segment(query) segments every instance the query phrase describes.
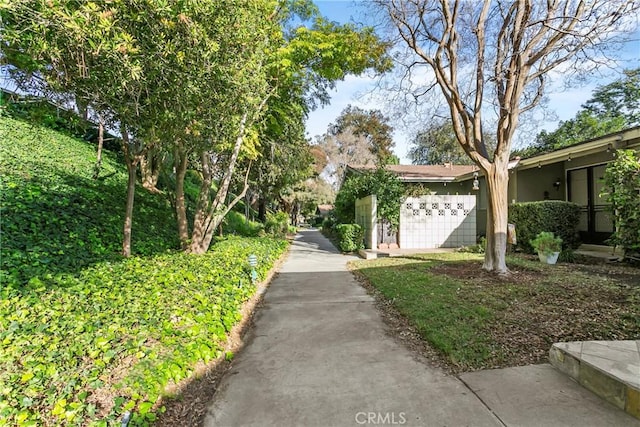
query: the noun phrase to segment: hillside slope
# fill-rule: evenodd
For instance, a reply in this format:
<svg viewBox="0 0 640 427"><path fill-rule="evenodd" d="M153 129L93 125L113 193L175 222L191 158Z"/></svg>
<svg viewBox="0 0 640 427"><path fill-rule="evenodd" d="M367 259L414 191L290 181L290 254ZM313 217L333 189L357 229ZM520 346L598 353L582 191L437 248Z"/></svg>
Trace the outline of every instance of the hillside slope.
<svg viewBox="0 0 640 427"><path fill-rule="evenodd" d="M122 227L124 215L126 191L126 168L118 162L112 152L105 152L100 180L92 179L96 155L94 147L84 141L72 138L56 131L22 121L0 116L0 192L2 196L2 281L20 285L40 275L68 272L99 261L117 257L122 245ZM140 188L136 195L133 230L133 253L147 255L178 247L175 221L171 207L163 196L151 194Z"/></svg>
<svg viewBox="0 0 640 427"><path fill-rule="evenodd" d="M125 195L125 168L107 153L101 180L91 179L95 154L90 144L41 127L0 115L0 186L1 202L0 288L0 426L101 426L118 425L130 413L130 426L150 425L174 385L192 380L197 367L225 357L225 341L230 330L241 318L242 304L256 292L247 261L250 254L258 256L257 277L262 281L288 245L284 240L265 237L219 239L208 253L196 257L172 249L178 246L172 211L163 196L138 190L133 228L133 257L125 259L119 255Z"/></svg>

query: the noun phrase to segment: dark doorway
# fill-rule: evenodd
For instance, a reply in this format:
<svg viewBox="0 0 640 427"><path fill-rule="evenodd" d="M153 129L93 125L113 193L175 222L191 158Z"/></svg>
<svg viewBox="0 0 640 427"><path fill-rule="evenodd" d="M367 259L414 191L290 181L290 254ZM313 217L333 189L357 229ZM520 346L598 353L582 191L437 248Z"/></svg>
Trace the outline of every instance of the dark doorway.
<svg viewBox="0 0 640 427"><path fill-rule="evenodd" d="M605 244L613 231L613 224L604 199L600 197L603 185L602 180L606 167L606 163L567 171L568 195L568 200L581 206L581 213L579 225L580 236L583 243L598 244Z"/></svg>

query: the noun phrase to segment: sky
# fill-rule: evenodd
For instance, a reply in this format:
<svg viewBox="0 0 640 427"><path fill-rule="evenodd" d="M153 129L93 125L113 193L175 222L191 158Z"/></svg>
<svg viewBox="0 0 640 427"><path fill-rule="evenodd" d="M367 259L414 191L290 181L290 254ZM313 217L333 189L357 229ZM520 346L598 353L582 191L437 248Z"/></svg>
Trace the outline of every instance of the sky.
<svg viewBox="0 0 640 427"><path fill-rule="evenodd" d="M383 106L370 99L373 92L376 80L369 76L348 76L345 80L337 83L335 90L331 92L331 104L310 113L306 125L307 137L312 138L325 133L329 124L335 121L342 110L350 104L365 109L379 109L386 114ZM590 98L593 90L599 86L606 85L620 76L610 74L598 76L581 85L566 89L559 80L551 83L550 90L546 93L549 99L548 108L554 111L557 119L544 121L537 130L529 131L530 138L534 137L537 132L544 129L551 131L557 128L559 121L573 118L582 105ZM357 2L360 8L352 0L316 0L315 3L319 8L322 15L329 19L340 23L355 22L361 22L365 19L360 9L366 7L366 1ZM401 125L393 123L396 130L394 137L395 146L394 151L399 158L401 164L411 164L407 155L409 148L410 129L401 129ZM624 68L635 68L640 67L640 30L633 36L634 40L625 46L624 53L626 61L624 63Z"/></svg>

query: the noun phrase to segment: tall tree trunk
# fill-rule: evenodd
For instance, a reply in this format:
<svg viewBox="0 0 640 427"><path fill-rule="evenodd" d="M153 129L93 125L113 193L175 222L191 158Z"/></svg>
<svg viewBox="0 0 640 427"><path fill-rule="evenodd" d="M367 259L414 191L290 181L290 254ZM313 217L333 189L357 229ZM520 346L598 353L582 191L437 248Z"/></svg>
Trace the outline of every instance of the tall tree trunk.
<svg viewBox="0 0 640 427"><path fill-rule="evenodd" d="M264 196L260 195L258 201L258 220L263 223L266 221L266 200Z"/></svg>
<svg viewBox="0 0 640 427"><path fill-rule="evenodd" d="M76 96L76 109L77 107L79 117L80 117L85 121L89 120L88 119L88 103L82 99L80 97Z"/></svg>
<svg viewBox="0 0 640 427"><path fill-rule="evenodd" d="M244 197L248 188L248 172L245 178L245 185L243 191L232 202L225 206L225 202L241 148L244 141L246 123L248 118L246 112L241 121L233 150L223 178L219 184L217 192L213 201L209 201L209 196L213 175L210 153L205 151L201 156L203 167L203 183L199 197L194 223L191 242L187 252L201 254L207 251L216 229L230 209Z"/></svg>
<svg viewBox="0 0 640 427"><path fill-rule="evenodd" d="M132 226L134 199L135 194L136 174L138 160L136 154L131 152L131 146L126 126L122 125L121 128L123 150L128 173L127 194L125 215L123 233L123 238L122 255L128 258L131 254L131 242Z"/></svg>
<svg viewBox="0 0 640 427"><path fill-rule="evenodd" d="M187 249L189 237L188 224L184 188L184 184L187 168L187 158L186 153L181 143L178 146L174 151L174 165L176 173L175 194L176 198L175 202L178 227L178 232L182 250Z"/></svg>
<svg viewBox="0 0 640 427"><path fill-rule="evenodd" d="M140 164L142 183L143 187L151 192L156 193L161 192L157 189L157 185L164 157L160 150L156 149L149 149L145 155L140 157Z"/></svg>
<svg viewBox="0 0 640 427"><path fill-rule="evenodd" d="M490 169L485 171L485 180L487 188L487 245L483 267L485 270L494 271L500 274L507 274L509 271L506 265L507 231L508 215L508 182L509 178L507 166L497 162L491 164Z"/></svg>
<svg viewBox="0 0 640 427"><path fill-rule="evenodd" d="M104 121L102 115L98 115L98 121L99 119L98 128L98 137L97 158L96 163L94 169L93 180L98 179L100 173L102 161L102 155L104 139Z"/></svg>
<svg viewBox="0 0 640 427"><path fill-rule="evenodd" d="M197 254L206 252L206 248L203 251L202 242L206 233L206 227L207 219L210 215L209 211L211 203L210 197L211 187L213 179L213 174L211 161L209 152L201 152L202 174L200 189L196 206L193 226L190 243L186 251L190 253L195 253Z"/></svg>

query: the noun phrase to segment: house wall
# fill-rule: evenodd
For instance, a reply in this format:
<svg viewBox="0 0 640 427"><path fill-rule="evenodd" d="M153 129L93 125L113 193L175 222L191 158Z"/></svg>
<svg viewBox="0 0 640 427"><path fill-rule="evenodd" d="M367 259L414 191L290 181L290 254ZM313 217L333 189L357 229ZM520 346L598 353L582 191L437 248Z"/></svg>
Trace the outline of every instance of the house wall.
<svg viewBox="0 0 640 427"><path fill-rule="evenodd" d="M368 249L377 249L377 200L376 195L371 195L366 197L356 200L355 207L355 215L356 223L360 225L364 230L365 247Z"/></svg>
<svg viewBox="0 0 640 427"><path fill-rule="evenodd" d="M512 190L510 193L510 202L513 202L514 198L517 202L526 202L546 200L566 200L566 178L563 162L552 164L518 171L510 177L515 181L512 185ZM557 190L553 184L557 181L560 181L560 186ZM514 188L517 194L513 197Z"/></svg>
<svg viewBox="0 0 640 427"><path fill-rule="evenodd" d="M461 182L450 182L445 185L444 183L425 183L424 186L437 195L471 195L476 197L476 232L480 235L485 235L486 233L487 204L486 185L484 185L484 178L481 176L478 177L480 190L473 190L473 179Z"/></svg>
<svg viewBox="0 0 640 427"><path fill-rule="evenodd" d="M475 193L471 190L472 186L471 182L451 182L447 183L437 182L439 183L432 182L421 184L425 187L431 192L437 195L467 195Z"/></svg>
<svg viewBox="0 0 640 427"><path fill-rule="evenodd" d="M400 206L400 248L411 249L420 249L446 247L456 247L476 244L476 195L425 195L417 197L409 197Z"/></svg>

